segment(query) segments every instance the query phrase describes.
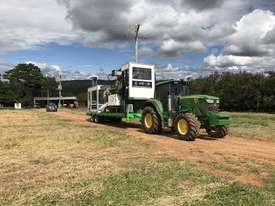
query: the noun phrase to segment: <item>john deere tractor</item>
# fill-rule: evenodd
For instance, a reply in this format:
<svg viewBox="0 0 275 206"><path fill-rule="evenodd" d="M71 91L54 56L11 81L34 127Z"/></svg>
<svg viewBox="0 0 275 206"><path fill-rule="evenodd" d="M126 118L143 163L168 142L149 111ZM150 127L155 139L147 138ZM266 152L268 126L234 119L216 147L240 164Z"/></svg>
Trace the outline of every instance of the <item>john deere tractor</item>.
<svg viewBox="0 0 275 206"><path fill-rule="evenodd" d="M229 117L219 112L219 97L204 95L190 95L189 86L185 81L177 81L173 80L169 81L155 82L155 70L154 65L149 65L133 63L128 63L118 70L114 70L111 74L117 78L110 84L98 84L88 89L88 112L93 122L106 122L104 121L119 122L123 118L129 121L134 119L140 121L143 129L146 133L155 134L160 134L163 128L169 128L177 134L177 137L183 140L192 141L198 137L201 128L206 130L209 136L216 138L224 138L228 133L228 128L230 121Z"/></svg>

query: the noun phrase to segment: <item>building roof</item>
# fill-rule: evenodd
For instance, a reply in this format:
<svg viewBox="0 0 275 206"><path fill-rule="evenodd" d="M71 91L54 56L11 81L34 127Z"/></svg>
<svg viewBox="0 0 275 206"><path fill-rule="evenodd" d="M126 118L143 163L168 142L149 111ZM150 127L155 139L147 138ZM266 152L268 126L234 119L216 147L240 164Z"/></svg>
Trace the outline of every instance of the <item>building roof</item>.
<svg viewBox="0 0 275 206"><path fill-rule="evenodd" d="M49 101L59 100L59 97L34 97L34 100L37 101L44 101L51 100ZM78 99L74 96L70 97L61 97L61 100L76 100Z"/></svg>

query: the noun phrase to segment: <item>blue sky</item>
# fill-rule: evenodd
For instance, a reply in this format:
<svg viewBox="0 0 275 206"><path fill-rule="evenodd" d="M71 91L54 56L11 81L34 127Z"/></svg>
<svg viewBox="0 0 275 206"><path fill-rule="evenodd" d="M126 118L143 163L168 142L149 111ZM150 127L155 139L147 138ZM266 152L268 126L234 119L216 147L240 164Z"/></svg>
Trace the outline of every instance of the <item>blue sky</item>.
<svg viewBox="0 0 275 206"><path fill-rule="evenodd" d="M236 72L240 71L259 72L273 71L275 67L275 16L274 12L275 4L271 1L249 0L245 1L233 0L229 1L221 0L175 0L167 1L145 0L138 1L130 0L119 0L115 1L105 0L43 0L39 1L29 0L23 3L19 0L0 2L1 23L0 28L0 72L3 72L18 63L30 62L38 65L45 74L54 75L62 73L65 78L84 79L103 71L107 74L112 69L119 67L133 58L133 48L134 28L136 24L141 24L140 37L140 61L144 63L156 64L160 78L177 78L196 77L214 72Z"/></svg>
<svg viewBox="0 0 275 206"><path fill-rule="evenodd" d="M108 70L118 67L124 64L133 59L134 54L134 50L133 45L129 45L125 48L121 49L109 48L96 48L86 47L81 44L64 45L52 44L47 45L37 49L24 50L20 51L11 52L2 56L9 62L15 64L29 61L42 62L48 62L52 64L59 65L63 68L68 70L89 69L97 70L101 68ZM158 64L163 65L172 64L176 66L190 65L195 68L201 66L204 57L205 57L210 53L194 53L190 52L190 53L175 57L164 58L156 56L152 56L144 54L140 54L140 61L143 62Z"/></svg>

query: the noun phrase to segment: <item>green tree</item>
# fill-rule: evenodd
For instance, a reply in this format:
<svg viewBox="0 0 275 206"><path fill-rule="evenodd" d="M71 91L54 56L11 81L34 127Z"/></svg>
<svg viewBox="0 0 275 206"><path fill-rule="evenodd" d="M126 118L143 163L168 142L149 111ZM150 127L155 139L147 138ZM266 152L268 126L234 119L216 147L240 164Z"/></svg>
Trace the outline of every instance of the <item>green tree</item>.
<svg viewBox="0 0 275 206"><path fill-rule="evenodd" d="M32 102L34 96L40 96L43 78L43 76L40 70L40 68L32 64L19 64L14 68L10 70L5 73L4 77L9 80L10 83L14 90L15 98L16 96L16 101L19 101L23 103L23 105L30 105Z"/></svg>
<svg viewBox="0 0 275 206"><path fill-rule="evenodd" d="M10 84L6 82L1 82L0 80L0 101L3 103L7 103L15 101L16 97L15 98L14 90Z"/></svg>
<svg viewBox="0 0 275 206"><path fill-rule="evenodd" d="M58 83L56 82L55 78L51 77L44 77L42 80L41 96L56 96L58 95L57 92Z"/></svg>
<svg viewBox="0 0 275 206"><path fill-rule="evenodd" d="M241 72L236 74L230 73L225 73L219 74L215 73L209 76L196 79L192 81L192 89L193 93L208 94L220 97L221 101L221 108L228 111L258 111L275 112L275 77L274 73L271 73L267 76L260 74L252 74Z"/></svg>

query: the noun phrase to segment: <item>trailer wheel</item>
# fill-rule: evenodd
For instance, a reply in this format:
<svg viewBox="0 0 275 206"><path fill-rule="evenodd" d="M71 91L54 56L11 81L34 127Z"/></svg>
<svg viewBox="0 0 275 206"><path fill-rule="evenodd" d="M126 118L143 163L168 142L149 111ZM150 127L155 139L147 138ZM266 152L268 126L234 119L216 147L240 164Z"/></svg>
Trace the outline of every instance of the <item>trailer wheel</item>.
<svg viewBox="0 0 275 206"><path fill-rule="evenodd" d="M210 129L207 129L207 132L210 137L219 138L224 138L227 134L228 136L228 127L222 126L214 128Z"/></svg>
<svg viewBox="0 0 275 206"><path fill-rule="evenodd" d="M180 139L188 141L193 141L198 137L200 128L200 123L195 115L191 113L180 113L176 118L175 120L174 127L177 134L177 137Z"/></svg>
<svg viewBox="0 0 275 206"><path fill-rule="evenodd" d="M95 117L93 116L91 116L91 122L95 122Z"/></svg>
<svg viewBox="0 0 275 206"><path fill-rule="evenodd" d="M155 111L153 107L149 106L148 106L143 109L141 122L143 130L147 133L153 134L157 134L161 133L162 127L160 118L156 111Z"/></svg>
<svg viewBox="0 0 275 206"><path fill-rule="evenodd" d="M97 123L101 123L102 121L102 117L96 116L94 116L94 122Z"/></svg>

